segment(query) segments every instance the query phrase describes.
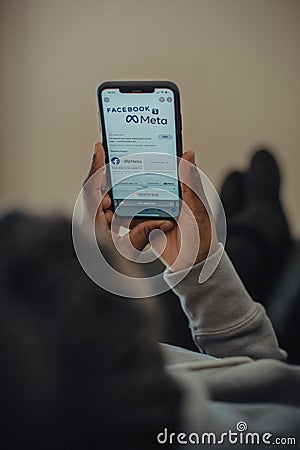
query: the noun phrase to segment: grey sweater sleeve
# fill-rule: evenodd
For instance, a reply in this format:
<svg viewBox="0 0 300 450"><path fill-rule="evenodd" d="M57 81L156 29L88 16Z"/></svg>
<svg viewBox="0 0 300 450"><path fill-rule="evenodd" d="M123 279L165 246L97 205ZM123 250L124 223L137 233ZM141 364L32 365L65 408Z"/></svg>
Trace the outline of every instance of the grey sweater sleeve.
<svg viewBox="0 0 300 450"><path fill-rule="evenodd" d="M248 356L254 359L271 358L282 360L286 358L286 352L280 349L271 323L262 305L253 301L243 285L225 251L221 258L220 262L212 276L205 283L200 284L198 280L203 264L201 263L193 267L186 277L178 283L179 272L172 273L167 270L164 275L165 280L179 298L184 311L187 316L194 340L200 351L217 357L240 356ZM209 258L219 258L223 248L220 246L216 253Z"/></svg>

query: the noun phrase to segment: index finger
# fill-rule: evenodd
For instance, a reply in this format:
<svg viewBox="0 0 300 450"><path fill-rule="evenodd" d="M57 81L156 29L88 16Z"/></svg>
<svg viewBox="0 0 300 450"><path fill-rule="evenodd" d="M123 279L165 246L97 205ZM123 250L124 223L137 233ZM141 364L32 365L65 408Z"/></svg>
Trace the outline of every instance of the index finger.
<svg viewBox="0 0 300 450"><path fill-rule="evenodd" d="M91 166L89 170L88 174L83 183L83 187L91 177L100 169L105 167L105 154L103 146L100 142L96 142L94 145L94 149L92 159Z"/></svg>
<svg viewBox="0 0 300 450"><path fill-rule="evenodd" d="M201 174L198 170L195 163L195 155L193 151L186 151L182 156L179 166L179 177L181 182L182 194L183 201L185 201L189 207L195 204L201 213L208 213L210 209L203 187L201 178Z"/></svg>
<svg viewBox="0 0 300 450"><path fill-rule="evenodd" d="M101 143L98 142L94 144L94 149L92 161L88 174L83 184L82 195L83 193L83 223L85 217L90 217L96 214L98 224L104 223L102 228L107 230L108 226L105 215L103 210L109 208L111 204L108 194L102 195L102 191L106 184L105 169L105 156L104 149Z"/></svg>

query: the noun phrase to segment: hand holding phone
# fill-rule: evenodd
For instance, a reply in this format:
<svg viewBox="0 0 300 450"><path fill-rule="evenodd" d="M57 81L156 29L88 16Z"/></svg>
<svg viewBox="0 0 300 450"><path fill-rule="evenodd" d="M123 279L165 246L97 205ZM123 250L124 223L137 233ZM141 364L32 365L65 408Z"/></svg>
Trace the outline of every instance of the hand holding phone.
<svg viewBox="0 0 300 450"><path fill-rule="evenodd" d="M105 154L103 146L99 141L94 145L94 149L92 163L87 176L83 184L83 204L82 225L87 227L96 210L95 225L95 230L98 241L103 241L107 244L112 244L112 233L111 226L113 218L113 214L111 210L111 199L108 194L104 194L99 205L99 186L106 185L106 173L102 170L105 166ZM153 219L145 221L141 220L135 222L131 229L126 237L117 236L115 231L115 239L122 241L121 245L127 247L127 253L130 254L130 249L131 245L140 252L149 243L148 238L152 230L160 229L164 232L167 232L174 228L174 222L170 220L160 219ZM120 227L123 223L123 219L117 216L115 223L115 227ZM129 245L128 238L131 244Z"/></svg>
<svg viewBox="0 0 300 450"><path fill-rule="evenodd" d="M156 219L141 221L132 228L125 239L119 238L125 240L129 238L134 248L141 251L148 243L149 234L154 230L160 229L165 233L166 243L160 236L152 242L153 251L161 254L160 258L167 267L174 271L184 269L205 259L212 243L213 252L218 246L214 224L210 222L206 209L201 200L189 186L182 184L183 204L178 223L168 220L160 220ZM102 145L97 143L94 150L93 161L87 177L84 183L83 200L85 209L94 211L95 205L99 205L99 185L102 181L101 170L105 163L105 153ZM96 232L100 239L108 243L112 241L110 225L112 220L112 211L106 211L111 205L111 198L106 194L98 208L96 218ZM189 172L191 165L195 165L195 156L192 150L184 153L181 160L180 173L184 170ZM200 248L194 248L198 231L201 236ZM191 260L193 251L196 251L196 258ZM119 217L117 221L123 222ZM159 251L164 247L163 252ZM85 214L89 215L89 210ZM184 205L187 205L188 209Z"/></svg>

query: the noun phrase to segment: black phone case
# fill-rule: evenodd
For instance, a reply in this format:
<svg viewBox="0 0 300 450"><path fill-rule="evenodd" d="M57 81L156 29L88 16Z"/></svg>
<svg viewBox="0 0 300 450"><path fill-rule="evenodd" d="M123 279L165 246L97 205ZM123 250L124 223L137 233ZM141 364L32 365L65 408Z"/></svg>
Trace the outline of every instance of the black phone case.
<svg viewBox="0 0 300 450"><path fill-rule="evenodd" d="M105 160L106 164L109 164L109 159L105 125L102 100L101 99L101 92L105 89L115 89L119 88L121 92L150 92L156 88L166 88L171 89L174 93L175 118L176 140L176 147L177 157L182 157L182 120L180 104L180 92L178 86L174 83L170 81L107 81L100 84L97 88L98 113L100 129L102 136L102 141L105 152ZM114 213L114 202L112 188L109 192L111 199L111 209ZM145 215L139 215L137 218L147 220L145 219L153 220L153 216L149 216ZM179 180L178 181L179 199L182 199L181 186ZM169 216L165 217L161 216L157 219L161 220L165 218L171 220ZM108 173L109 182L111 185L110 173Z"/></svg>

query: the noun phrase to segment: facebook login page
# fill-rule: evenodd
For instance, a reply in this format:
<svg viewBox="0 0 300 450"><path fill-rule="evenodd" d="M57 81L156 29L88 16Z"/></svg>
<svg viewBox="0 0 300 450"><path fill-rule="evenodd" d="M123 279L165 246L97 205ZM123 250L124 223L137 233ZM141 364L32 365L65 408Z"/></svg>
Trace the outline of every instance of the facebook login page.
<svg viewBox="0 0 300 450"><path fill-rule="evenodd" d="M110 164L111 178L113 189L114 206L117 214L123 216L144 215L158 217L172 216L176 217L179 213L179 195L177 169L174 95L171 89L161 88L149 93L121 93L119 89L106 89L101 92L108 151Z"/></svg>

